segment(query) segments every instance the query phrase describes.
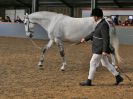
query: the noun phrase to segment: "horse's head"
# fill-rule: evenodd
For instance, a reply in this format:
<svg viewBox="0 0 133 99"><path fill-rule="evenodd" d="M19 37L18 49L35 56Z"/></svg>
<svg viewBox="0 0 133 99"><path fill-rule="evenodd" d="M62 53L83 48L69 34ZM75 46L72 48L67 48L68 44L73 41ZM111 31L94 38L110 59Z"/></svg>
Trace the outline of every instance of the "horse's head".
<svg viewBox="0 0 133 99"><path fill-rule="evenodd" d="M24 22L25 27L26 35L27 36L31 38L33 37L33 32L35 31L33 31L35 23L31 21L28 14L26 13L25 17Z"/></svg>
<svg viewBox="0 0 133 99"><path fill-rule="evenodd" d="M36 23L37 24L39 25L47 31L47 33L51 33L53 31L54 27L59 19L61 19L59 18L63 16L61 14L60 17L57 17L58 14L54 12L42 11L39 12L36 12L29 15L27 14L26 13L24 21L25 27L26 35L30 37L34 36L33 35L34 30L33 32L33 30Z"/></svg>

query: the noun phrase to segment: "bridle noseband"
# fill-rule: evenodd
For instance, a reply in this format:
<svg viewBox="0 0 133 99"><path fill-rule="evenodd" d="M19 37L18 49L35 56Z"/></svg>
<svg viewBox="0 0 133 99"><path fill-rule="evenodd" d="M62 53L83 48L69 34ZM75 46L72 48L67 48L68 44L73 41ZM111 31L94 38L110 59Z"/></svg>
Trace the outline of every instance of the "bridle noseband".
<svg viewBox="0 0 133 99"><path fill-rule="evenodd" d="M35 24L37 23L30 22L29 18L28 17L28 16L24 19L27 21L23 24L27 25L27 29L26 32L30 33L29 38L28 38L36 48L40 49L42 48L38 46L32 39L33 35L31 34L34 33L31 29L30 31L29 25L31 24ZM28 20L26 20L26 19L27 19Z"/></svg>
<svg viewBox="0 0 133 99"><path fill-rule="evenodd" d="M28 30L27 28L26 32L28 32L33 33L32 29L31 31L29 27L31 23L32 24L37 24L35 23L30 21L28 17L26 17L25 20L27 19L26 23L23 24L27 25Z"/></svg>

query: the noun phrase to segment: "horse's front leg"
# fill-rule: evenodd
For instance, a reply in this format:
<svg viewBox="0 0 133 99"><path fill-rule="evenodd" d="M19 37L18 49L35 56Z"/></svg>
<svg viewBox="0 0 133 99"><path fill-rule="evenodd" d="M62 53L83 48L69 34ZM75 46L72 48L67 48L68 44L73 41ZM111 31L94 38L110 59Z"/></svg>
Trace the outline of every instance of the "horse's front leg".
<svg viewBox="0 0 133 99"><path fill-rule="evenodd" d="M41 52L40 59L38 65L39 69L43 69L44 57L45 54L48 49L52 46L53 42L53 40L50 40L47 45L43 47Z"/></svg>
<svg viewBox="0 0 133 99"><path fill-rule="evenodd" d="M67 65L66 62L64 50L64 47L62 41L58 39L58 40L55 41L58 46L60 54L61 57L63 62L61 68L60 68L63 72L65 69L65 65Z"/></svg>

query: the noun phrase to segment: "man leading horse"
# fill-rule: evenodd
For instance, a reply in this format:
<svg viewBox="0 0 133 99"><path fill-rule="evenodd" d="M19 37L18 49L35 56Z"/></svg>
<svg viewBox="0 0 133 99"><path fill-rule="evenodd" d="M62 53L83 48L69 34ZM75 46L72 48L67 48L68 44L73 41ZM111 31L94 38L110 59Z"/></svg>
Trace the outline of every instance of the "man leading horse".
<svg viewBox="0 0 133 99"><path fill-rule="evenodd" d="M80 83L81 86L92 86L92 81L94 77L94 75L96 71L96 69L99 65L99 64L101 60L102 66L104 66L115 76L116 80L116 81L115 85L119 85L123 80L124 79L120 76L119 72L117 72L114 66L110 63L108 59L108 55L112 52L110 46L111 44L110 43L109 26L105 19L103 17L103 13L102 9L98 8L96 8L92 10L92 15L94 19L97 23L97 25L94 31L95 32L93 32L84 38L81 39L81 43L85 41L92 40L92 53L93 53L92 57L90 61L90 68L88 78L86 81Z"/></svg>

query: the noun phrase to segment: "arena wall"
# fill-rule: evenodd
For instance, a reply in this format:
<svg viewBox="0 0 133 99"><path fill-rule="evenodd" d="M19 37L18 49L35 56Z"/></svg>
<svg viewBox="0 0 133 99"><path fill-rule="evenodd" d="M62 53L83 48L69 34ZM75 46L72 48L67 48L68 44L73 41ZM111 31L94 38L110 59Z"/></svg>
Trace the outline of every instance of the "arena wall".
<svg viewBox="0 0 133 99"><path fill-rule="evenodd" d="M10 37L14 37L27 38L25 34L24 25L25 24L11 23L0 23L0 31L1 29L0 34L0 36ZM132 30L133 32L133 27L131 26L116 26L116 28L117 34L121 44L133 44L133 34ZM44 29L37 25L35 28L34 38L37 39L43 39L47 40L48 38L48 36Z"/></svg>
<svg viewBox="0 0 133 99"><path fill-rule="evenodd" d="M0 23L0 36L14 37L27 38L25 33L24 24L12 23ZM33 38L38 39L48 39L48 36L43 28L38 25L36 25L34 31L35 31L34 36Z"/></svg>

